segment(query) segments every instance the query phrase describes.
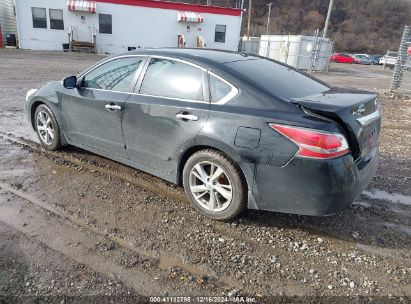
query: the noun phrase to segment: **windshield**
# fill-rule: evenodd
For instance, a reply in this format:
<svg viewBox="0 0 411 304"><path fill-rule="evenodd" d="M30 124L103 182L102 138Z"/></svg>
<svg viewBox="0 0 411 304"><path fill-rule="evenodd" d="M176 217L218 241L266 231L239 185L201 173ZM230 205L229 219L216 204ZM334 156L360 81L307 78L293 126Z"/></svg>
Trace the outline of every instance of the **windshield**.
<svg viewBox="0 0 411 304"><path fill-rule="evenodd" d="M225 63L225 65L231 68L239 77L271 94L288 99L301 97L321 93L329 90L329 87L325 84L311 77L286 66L270 60L256 58L254 59L244 60Z"/></svg>

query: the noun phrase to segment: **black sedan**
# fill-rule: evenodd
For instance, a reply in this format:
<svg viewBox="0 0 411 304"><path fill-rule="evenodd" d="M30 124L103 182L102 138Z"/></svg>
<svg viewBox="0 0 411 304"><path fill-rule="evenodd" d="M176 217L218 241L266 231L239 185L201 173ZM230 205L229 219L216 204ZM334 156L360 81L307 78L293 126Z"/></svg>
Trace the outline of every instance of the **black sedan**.
<svg viewBox="0 0 411 304"><path fill-rule="evenodd" d="M288 66L266 58L247 54L201 49L153 49L131 52L107 58L78 75L48 83L27 93L25 111L27 119L46 149L54 150L66 145L77 146L149 173L171 182L184 186L187 196L198 211L211 218L222 220L233 218L247 208L310 215L326 215L334 213L351 204L370 182L377 169L380 114L378 95L370 92L335 88Z"/></svg>

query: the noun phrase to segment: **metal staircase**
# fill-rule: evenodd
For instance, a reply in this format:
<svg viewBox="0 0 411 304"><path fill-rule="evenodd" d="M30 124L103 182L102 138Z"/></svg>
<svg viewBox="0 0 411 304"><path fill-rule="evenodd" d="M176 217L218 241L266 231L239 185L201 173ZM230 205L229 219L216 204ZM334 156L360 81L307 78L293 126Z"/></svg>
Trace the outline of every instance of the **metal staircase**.
<svg viewBox="0 0 411 304"><path fill-rule="evenodd" d="M96 46L96 32L94 28L92 28L91 37L91 41L78 41L74 40L74 34L75 27L71 25L69 32L68 31L69 46L69 50L70 52L91 53L97 53Z"/></svg>

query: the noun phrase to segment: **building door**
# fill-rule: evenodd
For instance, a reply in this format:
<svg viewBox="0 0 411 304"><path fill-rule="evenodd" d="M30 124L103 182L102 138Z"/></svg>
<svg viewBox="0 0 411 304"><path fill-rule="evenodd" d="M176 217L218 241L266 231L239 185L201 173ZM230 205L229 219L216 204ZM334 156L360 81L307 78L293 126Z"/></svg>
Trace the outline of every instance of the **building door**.
<svg viewBox="0 0 411 304"><path fill-rule="evenodd" d="M186 24L186 30L185 34L186 46L188 48L193 48L197 47L197 28L196 24L191 23L187 23L189 24Z"/></svg>
<svg viewBox="0 0 411 304"><path fill-rule="evenodd" d="M76 14L76 26L73 33L75 42L76 41L87 42L91 42L92 40L92 33L90 24L91 24L90 18L90 14L89 14L85 12L79 12L77 13Z"/></svg>

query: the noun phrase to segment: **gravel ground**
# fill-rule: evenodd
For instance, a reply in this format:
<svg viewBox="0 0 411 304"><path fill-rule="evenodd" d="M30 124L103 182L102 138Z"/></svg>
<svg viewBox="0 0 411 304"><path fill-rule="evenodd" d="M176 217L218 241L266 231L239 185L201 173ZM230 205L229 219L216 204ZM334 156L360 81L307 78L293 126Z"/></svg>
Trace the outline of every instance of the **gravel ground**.
<svg viewBox="0 0 411 304"><path fill-rule="evenodd" d="M186 200L182 189L144 173L71 146L59 152L46 152L39 147L37 140L24 125L22 107L26 91L48 80L75 74L101 58L95 55L1 50L0 55L0 94L3 106L0 115L0 285L0 300L18 296L69 297L77 302L86 297L100 296L104 299L146 301L138 296L191 296L190 301L202 301L195 296L250 296L258 302L282 301L287 302L317 301L342 303L368 301L396 303L410 301L411 243L411 148L410 141L411 119L411 99L386 99L382 94L383 122L381 138L381 163L377 175L369 187L352 207L335 216L321 218L252 211L245 213L240 219L225 223L208 220L193 211ZM333 65L328 74L316 75L332 84L352 86L383 92L390 84L390 71L381 71L379 67L340 65Z"/></svg>
<svg viewBox="0 0 411 304"><path fill-rule="evenodd" d="M44 244L35 241L19 231L0 222L0 295L4 297L21 297L34 298L37 296L51 296L54 302L59 302L66 297L81 297L86 293L88 297L88 301L94 303L99 303L98 299L102 296L134 296L133 291L126 287L114 277L110 278L104 276L97 272L93 271L84 265L75 262L64 255L51 249Z"/></svg>

